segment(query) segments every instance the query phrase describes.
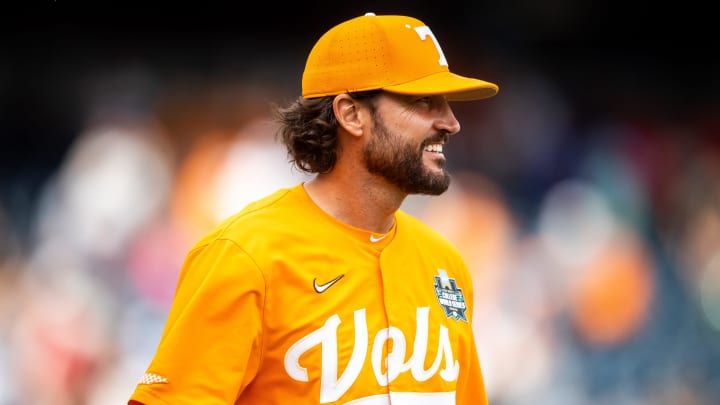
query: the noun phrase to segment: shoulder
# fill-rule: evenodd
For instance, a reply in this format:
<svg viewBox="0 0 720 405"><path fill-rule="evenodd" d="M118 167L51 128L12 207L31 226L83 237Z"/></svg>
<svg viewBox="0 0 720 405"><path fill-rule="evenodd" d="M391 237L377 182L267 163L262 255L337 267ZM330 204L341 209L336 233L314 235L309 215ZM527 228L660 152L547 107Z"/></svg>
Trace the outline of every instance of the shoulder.
<svg viewBox="0 0 720 405"><path fill-rule="evenodd" d="M445 236L416 217L404 211L397 211L396 216L398 231L396 238L400 244L406 248L413 248L425 251L431 251L437 257L443 257L447 260L461 267L465 267L464 260L458 248Z"/></svg>
<svg viewBox="0 0 720 405"><path fill-rule="evenodd" d="M196 247L206 245L218 240L228 240L244 246L246 240L274 236L288 230L288 224L296 224L300 212L304 211L302 199L297 197L296 187L281 189L250 203L235 214L225 219L206 234L196 243Z"/></svg>
<svg viewBox="0 0 720 405"><path fill-rule="evenodd" d="M449 248L447 249L455 250L455 249L451 242L444 236L418 218L404 211L401 210L396 213L396 218L398 225L398 231L409 237L424 243L431 243Z"/></svg>

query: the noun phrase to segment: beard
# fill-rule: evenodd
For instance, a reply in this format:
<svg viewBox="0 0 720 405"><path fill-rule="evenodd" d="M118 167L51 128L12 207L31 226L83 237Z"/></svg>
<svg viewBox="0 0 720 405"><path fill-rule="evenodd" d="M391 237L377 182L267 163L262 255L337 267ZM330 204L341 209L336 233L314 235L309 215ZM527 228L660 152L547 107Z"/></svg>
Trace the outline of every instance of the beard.
<svg viewBox="0 0 720 405"><path fill-rule="evenodd" d="M404 192L410 194L440 195L448 189L450 182L450 176L444 169L439 173L433 172L423 164L423 151L425 146L430 143L446 139L447 135L443 133L439 133L435 136L429 138L419 145L409 142L399 135L392 132L387 128L382 120L377 114L373 114L375 135L364 148L363 154L366 168L369 172L380 176L396 186Z"/></svg>

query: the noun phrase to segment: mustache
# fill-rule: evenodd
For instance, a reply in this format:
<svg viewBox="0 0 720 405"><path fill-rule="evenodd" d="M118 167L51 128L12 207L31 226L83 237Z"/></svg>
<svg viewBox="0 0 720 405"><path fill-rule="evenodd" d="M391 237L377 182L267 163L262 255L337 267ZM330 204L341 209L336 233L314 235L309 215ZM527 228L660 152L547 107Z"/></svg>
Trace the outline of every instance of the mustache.
<svg viewBox="0 0 720 405"><path fill-rule="evenodd" d="M447 143L449 139L449 135L448 133L443 131L440 131L436 133L425 139L422 144L422 148L430 144L439 143L443 143L443 144Z"/></svg>

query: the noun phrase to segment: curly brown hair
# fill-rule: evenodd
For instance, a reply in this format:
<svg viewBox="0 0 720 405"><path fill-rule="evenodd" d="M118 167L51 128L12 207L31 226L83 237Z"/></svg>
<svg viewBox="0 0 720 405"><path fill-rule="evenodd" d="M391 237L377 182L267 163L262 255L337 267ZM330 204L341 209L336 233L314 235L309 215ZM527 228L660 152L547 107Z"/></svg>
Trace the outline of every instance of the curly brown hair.
<svg viewBox="0 0 720 405"><path fill-rule="evenodd" d="M308 99L300 97L286 107L273 106L273 110L276 121L280 124L278 134L286 147L290 162L303 172L312 173L328 173L333 169L336 163L338 154L338 145L337 130L339 125L333 110L333 103L335 96ZM381 90L348 93L356 100L372 100ZM374 104L369 102L370 109L374 112Z"/></svg>

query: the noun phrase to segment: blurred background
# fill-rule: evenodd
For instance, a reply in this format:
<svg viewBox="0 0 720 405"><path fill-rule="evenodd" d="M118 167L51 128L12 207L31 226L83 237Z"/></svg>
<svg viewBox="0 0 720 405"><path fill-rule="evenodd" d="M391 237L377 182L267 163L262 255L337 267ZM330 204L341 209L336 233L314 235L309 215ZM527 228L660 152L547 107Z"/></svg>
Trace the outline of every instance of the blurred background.
<svg viewBox="0 0 720 405"><path fill-rule="evenodd" d="M719 404L720 396L720 92L717 37L707 10L696 4L573 0L433 3L395 2L266 4L180 3L75 5L59 0L3 14L0 42L0 404L124 404L141 377L158 343L182 261L191 244L221 219L268 192L307 179L288 165L284 150L275 140L269 105L293 100L299 93L304 59L316 39L333 25L366 12L408 14L427 22L440 42L453 71L500 84L496 98L453 105L463 129L445 151L454 180L448 193L436 198L410 197L403 208L437 228L462 250L475 277L475 330L492 405L559 404Z"/></svg>

